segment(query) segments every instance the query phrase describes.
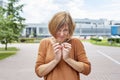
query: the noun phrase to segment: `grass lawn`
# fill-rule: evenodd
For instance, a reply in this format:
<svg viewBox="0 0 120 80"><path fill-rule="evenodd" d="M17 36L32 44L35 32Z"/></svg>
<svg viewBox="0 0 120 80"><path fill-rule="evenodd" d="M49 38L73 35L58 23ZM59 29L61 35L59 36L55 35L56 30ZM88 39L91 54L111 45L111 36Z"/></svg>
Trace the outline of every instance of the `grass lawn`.
<svg viewBox="0 0 120 80"><path fill-rule="evenodd" d="M15 55L17 53L18 49L14 47L8 47L8 50L3 49L5 48L0 48L0 60L4 59L12 55Z"/></svg>
<svg viewBox="0 0 120 80"><path fill-rule="evenodd" d="M109 46L120 47L120 44L118 43L110 43L106 40L105 39L100 42L98 42L91 40L88 41L91 43L97 45L105 46Z"/></svg>

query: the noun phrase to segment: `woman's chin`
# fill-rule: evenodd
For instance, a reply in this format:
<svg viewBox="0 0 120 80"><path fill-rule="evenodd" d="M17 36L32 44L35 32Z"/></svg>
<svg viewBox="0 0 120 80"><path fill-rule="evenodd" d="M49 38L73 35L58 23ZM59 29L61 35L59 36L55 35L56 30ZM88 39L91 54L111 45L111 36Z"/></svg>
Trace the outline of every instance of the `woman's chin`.
<svg viewBox="0 0 120 80"><path fill-rule="evenodd" d="M58 42L61 44L63 41L59 40Z"/></svg>
<svg viewBox="0 0 120 80"><path fill-rule="evenodd" d="M58 43L63 43L65 41L63 40L57 40Z"/></svg>

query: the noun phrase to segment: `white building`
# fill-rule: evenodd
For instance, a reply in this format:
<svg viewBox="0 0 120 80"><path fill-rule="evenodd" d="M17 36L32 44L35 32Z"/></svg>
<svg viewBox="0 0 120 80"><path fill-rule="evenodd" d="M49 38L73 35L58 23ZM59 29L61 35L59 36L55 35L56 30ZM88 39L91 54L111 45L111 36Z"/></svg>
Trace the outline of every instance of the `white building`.
<svg viewBox="0 0 120 80"><path fill-rule="evenodd" d="M75 35L88 36L95 36L93 35L98 36L109 36L111 32L111 31L110 28L111 30L110 25L110 21L109 21L106 19L97 19L99 20L91 19L75 19L76 27Z"/></svg>
<svg viewBox="0 0 120 80"><path fill-rule="evenodd" d="M92 19L75 19L76 27L75 31L73 35L76 36L110 36L111 34L111 28L110 21L109 21L106 19L100 19L96 20ZM26 26L21 35L23 37L45 37L50 36L50 34L48 30L48 24L42 23L40 24L26 24Z"/></svg>
<svg viewBox="0 0 120 80"><path fill-rule="evenodd" d="M31 23L30 24L26 24L25 28L22 32L21 36L24 37L45 37L50 36L48 29L47 24L43 23L39 24Z"/></svg>

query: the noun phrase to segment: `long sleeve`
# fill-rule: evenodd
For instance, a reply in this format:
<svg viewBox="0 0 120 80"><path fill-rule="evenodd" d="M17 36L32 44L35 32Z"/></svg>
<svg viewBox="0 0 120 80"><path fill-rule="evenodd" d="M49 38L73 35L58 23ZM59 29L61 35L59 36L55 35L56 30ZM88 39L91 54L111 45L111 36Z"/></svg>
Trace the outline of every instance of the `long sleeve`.
<svg viewBox="0 0 120 80"><path fill-rule="evenodd" d="M35 67L35 71L38 76L41 77L38 72L39 72L38 67L43 64L45 63L45 59L46 49L46 45L45 47L46 44L44 39L40 41L39 49L38 50L38 54Z"/></svg>
<svg viewBox="0 0 120 80"><path fill-rule="evenodd" d="M91 71L91 65L88 59L83 45L79 39L76 39L75 42L76 43L75 48L75 53L76 55L75 56L79 62L83 62L84 66L84 68L82 72L80 72L86 75L88 75Z"/></svg>

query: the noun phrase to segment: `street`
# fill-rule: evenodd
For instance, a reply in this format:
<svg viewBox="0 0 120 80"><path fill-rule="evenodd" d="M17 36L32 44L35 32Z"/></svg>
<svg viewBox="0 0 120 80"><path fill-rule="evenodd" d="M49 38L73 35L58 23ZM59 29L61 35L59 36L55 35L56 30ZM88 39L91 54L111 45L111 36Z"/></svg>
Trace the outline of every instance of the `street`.
<svg viewBox="0 0 120 80"><path fill-rule="evenodd" d="M81 80L119 80L120 78L120 69L119 71L120 65L120 48L118 47L112 47L100 46L92 45L92 44L87 42L83 42L89 61L90 60L92 67L90 75L86 76L81 74ZM20 49L17 54L9 57L5 59L0 61L0 80L43 80L43 78L38 78L35 73L34 70L35 63L37 55L37 54L39 43L32 44L26 43L22 43L20 44L10 44L7 46L14 46ZM0 44L0 46L4 46L2 45Z"/></svg>

